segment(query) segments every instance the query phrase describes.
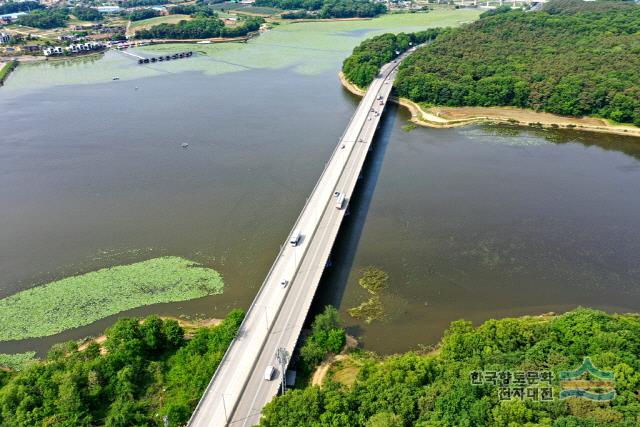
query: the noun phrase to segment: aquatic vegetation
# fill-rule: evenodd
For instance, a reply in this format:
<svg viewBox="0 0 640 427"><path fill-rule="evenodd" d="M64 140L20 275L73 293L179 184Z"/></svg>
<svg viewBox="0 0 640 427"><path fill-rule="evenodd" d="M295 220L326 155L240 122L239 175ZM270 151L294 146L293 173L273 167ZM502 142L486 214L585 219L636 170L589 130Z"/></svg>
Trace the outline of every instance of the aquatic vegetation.
<svg viewBox="0 0 640 427"><path fill-rule="evenodd" d="M375 320L382 320L384 316L384 309L381 301L379 295L375 295L368 300L360 304L359 306L348 309L348 312L350 316L356 319L361 320L368 324Z"/></svg>
<svg viewBox="0 0 640 427"><path fill-rule="evenodd" d="M30 352L11 354L6 354L0 353L0 369L4 368L9 369L15 371L19 371L23 369L28 365L33 362L37 360L35 357L35 352L32 351Z"/></svg>
<svg viewBox="0 0 640 427"><path fill-rule="evenodd" d="M361 277L358 281L359 285L370 293L374 295L378 294L388 286L388 280L389 278L388 273L376 267L371 266L364 269Z"/></svg>
<svg viewBox="0 0 640 427"><path fill-rule="evenodd" d="M12 340L53 335L64 330L89 324L95 321L126 310L151 304L182 301L221 293L223 288L223 280L220 274L216 271L179 257L161 257L128 265L112 267L56 281L20 292L0 300L0 340Z"/></svg>
<svg viewBox="0 0 640 427"><path fill-rule="evenodd" d="M168 61L160 67L141 67L131 58L114 51L108 51L99 57L86 57L67 60L24 63L2 90L6 93L11 90L30 91L40 88L60 85L110 83L114 75L119 76L121 81L160 76L168 72L175 73L198 71L211 75L240 72L250 69L278 69L291 68L298 74L315 75L327 72L337 73L341 62L361 40L372 36L389 32L413 32L432 27L452 27L478 18L480 11L472 9L450 10L443 9L427 13L391 14L368 20L292 23L279 24L275 29L261 34L247 43L225 43L191 46L200 53L188 61ZM137 48L132 51L143 56L158 53L185 51L185 44L162 44Z"/></svg>
<svg viewBox="0 0 640 427"><path fill-rule="evenodd" d="M384 316L384 308L380 296L381 292L387 288L389 278L388 273L381 269L373 266L369 266L362 270L362 274L358 281L359 285L373 296L366 301L362 302L359 306L348 309L348 312L351 317L364 321L368 324L375 320L382 320Z"/></svg>

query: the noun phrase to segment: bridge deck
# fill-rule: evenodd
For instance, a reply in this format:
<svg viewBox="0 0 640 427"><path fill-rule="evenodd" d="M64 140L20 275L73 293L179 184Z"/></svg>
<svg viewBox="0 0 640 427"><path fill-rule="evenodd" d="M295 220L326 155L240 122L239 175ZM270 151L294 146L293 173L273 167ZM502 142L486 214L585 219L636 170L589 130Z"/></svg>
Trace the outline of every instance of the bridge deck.
<svg viewBox="0 0 640 427"><path fill-rule="evenodd" d="M270 365L279 366L275 356L278 348L284 348L291 354L294 348L346 211L346 206L352 194L390 92L397 65L403 57L397 61L384 65L379 76L372 83L351 119L346 130L332 154L293 228L299 230L302 236L298 245L294 247L285 242L247 314L238 335L229 348L190 420L190 427L233 426L251 426L258 423L262 407L277 394L282 373L278 371L270 382L264 379L265 368ZM335 192L345 193L345 208L336 209ZM290 283L283 288L280 284L283 278ZM383 98L380 106L379 95Z"/></svg>

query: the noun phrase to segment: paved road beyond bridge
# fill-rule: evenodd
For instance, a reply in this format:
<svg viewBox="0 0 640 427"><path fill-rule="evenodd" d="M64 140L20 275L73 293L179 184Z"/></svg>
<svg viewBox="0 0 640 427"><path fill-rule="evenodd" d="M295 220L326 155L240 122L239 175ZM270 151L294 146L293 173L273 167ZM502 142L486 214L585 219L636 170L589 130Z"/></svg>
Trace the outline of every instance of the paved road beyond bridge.
<svg viewBox="0 0 640 427"><path fill-rule="evenodd" d="M294 349L345 213L392 88L397 66L407 53L396 60L383 66L380 73L370 86L340 139L295 224L247 313L236 338L231 344L192 416L189 422L189 427L253 426L259 422L262 409L278 392L288 360L282 366L275 356L282 348L289 356ZM272 380L265 380L265 371L269 365L275 367ZM293 234L299 234L299 241L294 245L290 241ZM343 195L345 201L339 206L339 195Z"/></svg>

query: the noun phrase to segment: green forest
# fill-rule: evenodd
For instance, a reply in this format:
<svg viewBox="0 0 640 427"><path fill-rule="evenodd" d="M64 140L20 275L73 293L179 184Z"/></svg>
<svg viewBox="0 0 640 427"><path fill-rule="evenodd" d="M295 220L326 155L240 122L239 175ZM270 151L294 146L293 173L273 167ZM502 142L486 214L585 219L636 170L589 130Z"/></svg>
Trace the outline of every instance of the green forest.
<svg viewBox="0 0 640 427"><path fill-rule="evenodd" d="M406 426L431 427L634 427L640 425L640 315L611 315L596 310L580 308L559 316L522 317L487 321L475 329L469 321L454 321L445 333L441 343L435 350L420 353L414 352L383 358L367 353L354 354L360 366L354 384L348 385L330 378L322 387L312 386L291 391L275 399L265 407L260 425L264 427L331 426L399 427ZM598 402L582 398L559 399L558 377L561 370L573 370L580 366L584 357L590 357L596 368L614 373L616 396L612 401ZM509 391L514 384L527 384L527 395L506 398L499 393L507 377L505 372L511 372ZM477 381L477 373L482 373L484 381ZM544 399L541 390L551 390Z"/></svg>
<svg viewBox="0 0 640 427"><path fill-rule="evenodd" d="M17 24L27 26L44 29L47 29L65 26L69 20L68 9L64 8L53 8L47 9L36 10L27 15L21 16L17 19Z"/></svg>
<svg viewBox="0 0 640 427"><path fill-rule="evenodd" d="M367 0L256 0L255 5L271 7L287 10L291 10L296 11L282 14L282 18L287 19L313 19L318 18L322 19L333 18L366 17L373 17L384 13L388 10L385 5L381 3L377 3Z"/></svg>
<svg viewBox="0 0 640 427"><path fill-rule="evenodd" d="M484 15L480 20L456 29L446 31L432 43L411 55L401 66L396 82L397 95L428 105L464 106L513 106L572 116L592 115L607 118L618 122L640 124L640 6L625 2L585 2L578 0L556 0L545 5L542 11L530 12L502 10Z"/></svg>
<svg viewBox="0 0 640 427"><path fill-rule="evenodd" d="M84 21L103 21L104 17L97 9L89 7L78 6L71 9L71 13L78 19Z"/></svg>
<svg viewBox="0 0 640 427"><path fill-rule="evenodd" d="M13 13L20 12L27 12L39 9L43 9L45 6L36 1L32 1L16 2L12 1L0 5L0 15Z"/></svg>
<svg viewBox="0 0 640 427"><path fill-rule="evenodd" d="M218 37L235 37L244 36L251 32L257 31L264 20L259 17L247 17L234 26L225 26L222 20L214 16L207 16L197 13L194 19L190 20L183 20L176 24L169 24L165 23L154 26L148 29L142 30L136 32L136 38L141 39L200 39Z"/></svg>
<svg viewBox="0 0 640 427"><path fill-rule="evenodd" d="M185 425L228 346L235 336L245 314L237 310L231 312L220 325L210 328L200 328L188 339L176 320L165 320L152 316L142 320L135 318L121 319L106 331L106 340L101 348L95 341L79 352L77 343L71 342L54 346L49 352L46 361L33 363L19 373L0 370L0 426L23 427L49 426L76 427L99 425L113 427L138 426L163 426L162 416L167 416L171 426Z"/></svg>
<svg viewBox="0 0 640 427"><path fill-rule="evenodd" d="M394 34L388 33L365 40L361 44L354 48L353 52L343 63L342 71L348 80L363 88L369 85L379 72L382 65L392 60L411 47L434 39L442 31L439 29L430 29L422 32L406 34L404 33Z"/></svg>

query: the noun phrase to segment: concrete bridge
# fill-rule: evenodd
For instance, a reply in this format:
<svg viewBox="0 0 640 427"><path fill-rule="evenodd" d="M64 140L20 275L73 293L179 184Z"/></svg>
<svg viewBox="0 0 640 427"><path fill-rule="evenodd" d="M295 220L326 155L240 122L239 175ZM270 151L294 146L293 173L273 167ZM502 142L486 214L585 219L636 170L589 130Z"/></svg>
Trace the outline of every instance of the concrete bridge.
<svg viewBox="0 0 640 427"><path fill-rule="evenodd" d="M253 426L259 422L262 408L279 392L291 354L294 349L349 203L390 93L398 64L408 52L396 60L383 66L380 73L370 86L339 141L281 249L248 311L237 336L228 349L189 422L190 427ZM274 366L271 379L265 379L265 371Z"/></svg>

